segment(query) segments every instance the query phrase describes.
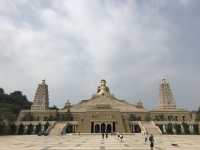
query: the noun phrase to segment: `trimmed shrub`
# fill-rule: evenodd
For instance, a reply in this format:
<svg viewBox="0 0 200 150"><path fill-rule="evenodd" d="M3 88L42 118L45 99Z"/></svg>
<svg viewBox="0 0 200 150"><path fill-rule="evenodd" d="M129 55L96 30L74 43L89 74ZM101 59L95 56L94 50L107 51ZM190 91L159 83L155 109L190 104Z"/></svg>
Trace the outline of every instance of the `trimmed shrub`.
<svg viewBox="0 0 200 150"><path fill-rule="evenodd" d="M199 128L198 124L194 124L193 126L194 130L194 134L199 134Z"/></svg>
<svg viewBox="0 0 200 150"><path fill-rule="evenodd" d="M163 125L159 124L157 125L155 125L159 127L162 133L163 134L164 134L163 127Z"/></svg>
<svg viewBox="0 0 200 150"><path fill-rule="evenodd" d="M176 134L181 135L182 134L181 129L181 125L180 124L176 124L174 125L176 132Z"/></svg>
<svg viewBox="0 0 200 150"><path fill-rule="evenodd" d="M47 130L49 126L49 122L45 122L47 123L44 125L44 131L46 131Z"/></svg>
<svg viewBox="0 0 200 150"><path fill-rule="evenodd" d="M28 125L27 134L29 134L29 135L33 133L33 127L35 127L31 124Z"/></svg>
<svg viewBox="0 0 200 150"><path fill-rule="evenodd" d="M188 124L183 122L182 124L185 132L185 134L190 134L189 125Z"/></svg>
<svg viewBox="0 0 200 150"><path fill-rule="evenodd" d="M11 135L16 134L17 128L17 127L14 123L9 125L10 130L10 134L13 134Z"/></svg>
<svg viewBox="0 0 200 150"><path fill-rule="evenodd" d="M173 134L173 128L172 123L168 123L166 129L167 134Z"/></svg>
<svg viewBox="0 0 200 150"><path fill-rule="evenodd" d="M20 135L23 135L24 133L25 126L22 124L20 124L18 131L19 136Z"/></svg>
<svg viewBox="0 0 200 150"><path fill-rule="evenodd" d="M42 131L41 130L42 127L40 123L37 125L36 124L36 128L35 133L38 134Z"/></svg>

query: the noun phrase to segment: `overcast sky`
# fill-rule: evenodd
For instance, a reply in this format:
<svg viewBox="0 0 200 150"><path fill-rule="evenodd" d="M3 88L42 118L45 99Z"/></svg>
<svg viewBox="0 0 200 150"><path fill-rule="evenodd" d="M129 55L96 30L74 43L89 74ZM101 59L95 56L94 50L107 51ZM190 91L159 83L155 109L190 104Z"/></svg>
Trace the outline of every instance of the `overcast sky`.
<svg viewBox="0 0 200 150"><path fill-rule="evenodd" d="M37 85L42 79L46 79L49 86L50 104L55 104L61 107L69 99L72 103L76 103L81 100L90 98L96 92L96 88L102 78L107 80L110 90L117 98L126 100L135 104L140 98L143 102L145 107L149 109L156 107L158 103L159 86L161 78L165 77L169 80L178 106L191 110L200 106L200 42L199 38L200 32L200 0L92 0L41 0L37 1L23 0L0 0L0 87L4 88L7 93L17 90L22 90L31 102L32 101Z"/></svg>

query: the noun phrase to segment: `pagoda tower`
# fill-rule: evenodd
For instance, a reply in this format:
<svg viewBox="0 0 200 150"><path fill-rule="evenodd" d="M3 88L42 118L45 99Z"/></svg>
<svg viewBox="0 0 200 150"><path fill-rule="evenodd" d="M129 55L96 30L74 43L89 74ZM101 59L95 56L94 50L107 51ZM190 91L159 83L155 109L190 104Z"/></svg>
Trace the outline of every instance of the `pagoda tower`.
<svg viewBox="0 0 200 150"><path fill-rule="evenodd" d="M36 91L34 98L33 103L31 107L31 110L47 110L49 107L49 99L48 90L48 86L45 82L45 80L42 80L42 83L39 84Z"/></svg>
<svg viewBox="0 0 200 150"><path fill-rule="evenodd" d="M170 86L169 82L165 79L162 79L160 86L159 102L159 108L162 109L176 109L176 103L171 89Z"/></svg>

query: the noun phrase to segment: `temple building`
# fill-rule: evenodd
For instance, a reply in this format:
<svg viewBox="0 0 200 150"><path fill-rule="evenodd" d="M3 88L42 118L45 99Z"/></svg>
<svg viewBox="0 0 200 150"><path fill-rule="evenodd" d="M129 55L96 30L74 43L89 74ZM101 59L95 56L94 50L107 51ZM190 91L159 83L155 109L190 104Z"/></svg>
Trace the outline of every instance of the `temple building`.
<svg viewBox="0 0 200 150"><path fill-rule="evenodd" d="M32 106L30 110L24 110L20 112L18 119L16 123L18 125L22 124L26 126L30 124L30 123L36 127L39 122L43 126L46 122L50 125L48 129L49 134L55 135L59 135L69 133L100 133L104 132L111 133L115 132L128 133L136 133L147 132L155 134L163 134L168 128L169 123L180 126L180 130L182 127L182 123L188 123L192 127L191 131L199 127L199 123L195 121L195 116L193 113L181 108L177 108L175 99L171 90L169 82L165 79L163 79L160 84L159 106L152 110L145 109L141 100L134 104L127 101L116 98L111 92L107 84L106 80L101 80L99 86L97 86L96 94L87 100L83 100L76 104L71 104L69 100L65 103L65 106L61 109L55 109L49 108L48 86L43 79L41 84L39 84L34 97ZM176 132L175 126L172 126L173 132Z"/></svg>
<svg viewBox="0 0 200 150"><path fill-rule="evenodd" d="M165 79L164 78L161 82L160 87L160 101L159 99L160 104L159 108L162 109L176 109L176 103L172 92L169 84L167 80Z"/></svg>
<svg viewBox="0 0 200 150"><path fill-rule="evenodd" d="M175 121L186 121L184 120L190 121L192 120L191 115L192 114L184 109L178 108L176 106L176 102L174 97L169 83L166 79L162 79L161 83L160 84L159 104L158 108L154 109L151 112L151 116L155 119L153 120L158 120L158 121L162 120Z"/></svg>
<svg viewBox="0 0 200 150"><path fill-rule="evenodd" d="M45 80L42 80L42 83L38 85L38 88L37 88L33 102L33 105L31 106L31 110L47 110L49 106L49 102L48 89L48 85L46 85Z"/></svg>

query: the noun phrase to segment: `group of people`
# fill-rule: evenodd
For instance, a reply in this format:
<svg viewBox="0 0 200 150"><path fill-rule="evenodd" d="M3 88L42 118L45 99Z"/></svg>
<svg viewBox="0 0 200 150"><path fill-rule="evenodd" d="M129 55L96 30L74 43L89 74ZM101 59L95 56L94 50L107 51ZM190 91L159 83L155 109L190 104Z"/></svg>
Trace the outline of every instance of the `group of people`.
<svg viewBox="0 0 200 150"><path fill-rule="evenodd" d="M123 135L118 132L116 133L111 133L111 135L116 135L118 139L122 142L123 138ZM104 133L102 133L102 139L106 138L107 140L108 136L108 133L106 132Z"/></svg>
<svg viewBox="0 0 200 150"><path fill-rule="evenodd" d="M149 140L151 150L153 150L154 146L154 141L155 141L152 133L149 137L148 132L146 132L145 134L144 132L145 139L144 143L147 144L148 140Z"/></svg>
<svg viewBox="0 0 200 150"><path fill-rule="evenodd" d="M105 136L106 140L108 137L108 133L106 132L107 133L102 133L102 138L103 140Z"/></svg>
<svg viewBox="0 0 200 150"><path fill-rule="evenodd" d="M152 150L153 150L154 146L154 142L155 142L153 134L150 134L149 136L148 132L145 132L144 135L145 138L144 143L147 144L149 140L150 148ZM122 142L123 140L123 135L119 132L118 132L114 135L116 135L118 139ZM107 140L108 136L108 133L106 132L104 133L102 133L102 139L106 138ZM113 135L113 133L110 134Z"/></svg>
<svg viewBox="0 0 200 150"><path fill-rule="evenodd" d="M117 133L118 140L119 139L120 139L122 143L123 138L123 135L118 132Z"/></svg>

